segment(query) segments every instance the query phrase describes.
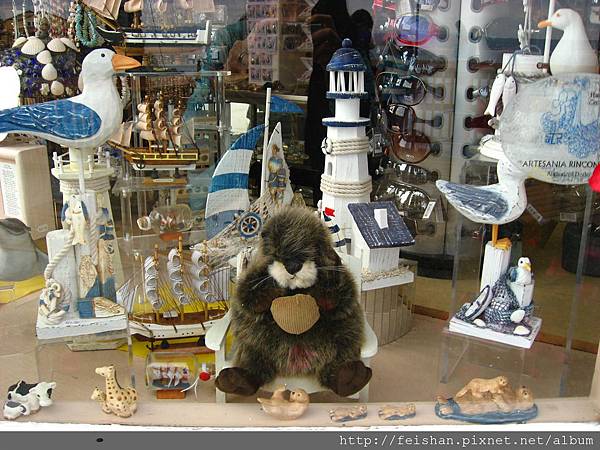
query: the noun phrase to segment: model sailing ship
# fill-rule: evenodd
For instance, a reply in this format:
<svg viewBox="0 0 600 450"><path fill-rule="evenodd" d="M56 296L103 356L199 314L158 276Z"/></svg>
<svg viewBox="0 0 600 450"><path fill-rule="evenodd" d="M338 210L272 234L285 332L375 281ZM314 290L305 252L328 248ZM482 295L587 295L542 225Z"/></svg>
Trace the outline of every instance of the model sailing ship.
<svg viewBox="0 0 600 450"><path fill-rule="evenodd" d="M123 124L120 133L109 141L110 145L122 151L125 158L136 170L153 169L172 169L195 168L199 165L207 166L209 159L208 150L203 151L189 138L190 144L184 144L182 137L185 132L191 136L190 125L184 121L185 104L180 100L173 108L166 107L162 94L158 93L154 101L148 94L137 107L137 118L132 122ZM138 134L140 143L145 144L139 146L131 145L133 132Z"/></svg>
<svg viewBox="0 0 600 450"><path fill-rule="evenodd" d="M230 272L228 267L212 268L209 256L210 250L208 244L193 252L187 260L182 247L182 240L180 236L177 248L172 248L165 257L155 245L154 252L143 260L141 270L143 282L136 284L133 278L129 279L119 291L117 300L128 310L131 333L149 339L152 343L156 340L198 337L204 335L208 327L227 312L228 288Z"/></svg>
<svg viewBox="0 0 600 450"><path fill-rule="evenodd" d="M207 240L193 246L190 259L186 259L182 246L182 236L178 241L178 247L170 250L165 258L155 246L153 254L140 258L142 280L129 279L117 293L117 301L127 308L131 333L153 340L202 337L215 321L226 314L229 295L229 283L232 276L232 258L241 255L243 261L244 249L251 248L264 223L275 211L292 203L294 196L289 179L289 169L284 157L280 124L277 124L269 140L266 130L263 148L263 175L261 179L262 195L251 204L248 193L248 182L251 159L259 139L267 125L253 128L241 136L224 155L214 170L205 211ZM267 111L270 107L270 91L267 96ZM264 121L268 124L268 114Z"/></svg>

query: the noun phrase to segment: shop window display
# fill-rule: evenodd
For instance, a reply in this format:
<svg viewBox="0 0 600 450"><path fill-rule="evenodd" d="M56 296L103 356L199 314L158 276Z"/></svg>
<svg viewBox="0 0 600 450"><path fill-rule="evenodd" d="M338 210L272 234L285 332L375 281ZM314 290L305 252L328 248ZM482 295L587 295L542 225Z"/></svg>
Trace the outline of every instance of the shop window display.
<svg viewBox="0 0 600 450"><path fill-rule="evenodd" d="M0 330L0 381L8 390L3 407L4 419L148 424L151 416L168 425L278 425L284 420L301 425L543 422L592 419L600 405L597 362L600 285L598 281L600 90L598 70L598 8L593 1L520 1L200 0L162 1L43 0L7 3L2 9L0 73L4 88L0 101ZM194 413L210 405L215 413L205 418ZM170 414L174 406L190 414Z"/></svg>

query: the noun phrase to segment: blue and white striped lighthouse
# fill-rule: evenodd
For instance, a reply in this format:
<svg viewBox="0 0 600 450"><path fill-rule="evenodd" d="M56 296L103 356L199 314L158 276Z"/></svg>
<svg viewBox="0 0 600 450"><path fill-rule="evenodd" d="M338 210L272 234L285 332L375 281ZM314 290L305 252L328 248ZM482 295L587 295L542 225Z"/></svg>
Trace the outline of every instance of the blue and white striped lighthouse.
<svg viewBox="0 0 600 450"><path fill-rule="evenodd" d="M322 206L334 211L337 222L347 237L351 235L352 219L347 204L369 202L372 188L371 178L368 173L367 154L369 150L369 141L366 135L366 126L371 122L369 118L360 117L360 101L369 97L364 87L366 67L359 52L352 47L352 42L348 39L344 39L342 47L335 52L327 67L330 82L327 98L335 101L335 116L322 119L327 129L327 136L323 142L322 147L325 157L325 167L321 180Z"/></svg>

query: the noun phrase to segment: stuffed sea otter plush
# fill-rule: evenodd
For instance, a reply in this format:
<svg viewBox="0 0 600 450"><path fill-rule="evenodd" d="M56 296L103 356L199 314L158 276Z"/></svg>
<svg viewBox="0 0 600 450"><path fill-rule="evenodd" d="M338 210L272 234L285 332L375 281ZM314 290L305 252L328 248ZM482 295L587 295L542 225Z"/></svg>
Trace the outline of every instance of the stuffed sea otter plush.
<svg viewBox="0 0 600 450"><path fill-rule="evenodd" d="M371 369L361 362L360 353L363 340L363 313L357 300L357 289L353 278L333 248L329 231L314 213L305 208L287 208L273 216L264 227L258 252L238 282L237 293L231 305L235 350L234 367L223 369L216 378L216 385L223 392L251 396L263 385L273 380L276 376L314 374L323 385L341 396L348 396L361 390L371 379Z"/></svg>

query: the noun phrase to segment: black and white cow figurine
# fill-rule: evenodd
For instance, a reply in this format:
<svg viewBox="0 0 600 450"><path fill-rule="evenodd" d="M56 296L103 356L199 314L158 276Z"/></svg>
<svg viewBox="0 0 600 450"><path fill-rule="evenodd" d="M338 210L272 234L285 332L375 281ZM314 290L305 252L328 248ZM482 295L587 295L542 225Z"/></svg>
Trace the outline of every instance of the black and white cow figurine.
<svg viewBox="0 0 600 450"><path fill-rule="evenodd" d="M9 387L7 395L7 401L4 406L4 417L10 420L12 420L22 415L29 415L37 411L42 407L46 407L52 405L51 395L53 390L56 386L56 382L41 382L33 384L29 384L24 381L21 381Z"/></svg>

